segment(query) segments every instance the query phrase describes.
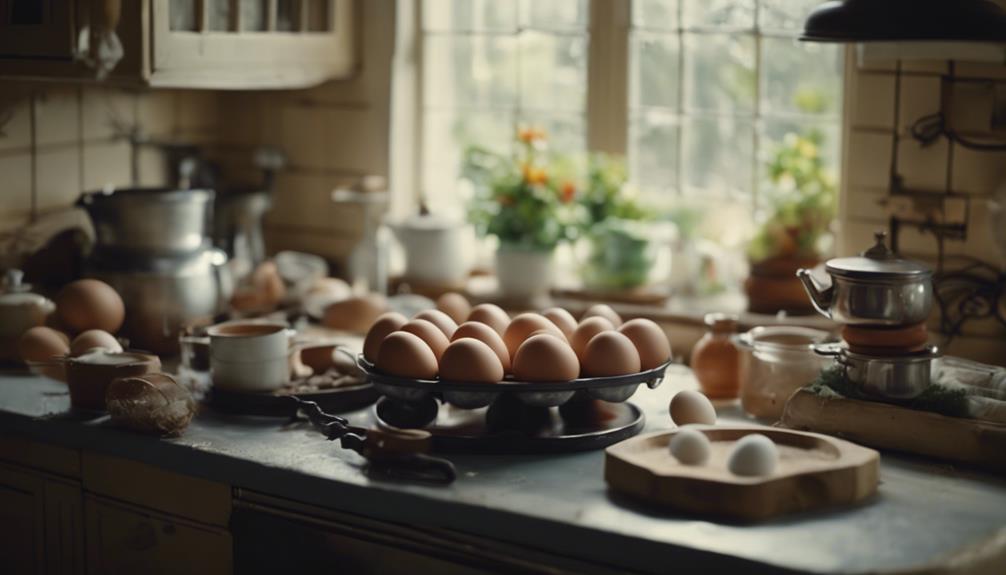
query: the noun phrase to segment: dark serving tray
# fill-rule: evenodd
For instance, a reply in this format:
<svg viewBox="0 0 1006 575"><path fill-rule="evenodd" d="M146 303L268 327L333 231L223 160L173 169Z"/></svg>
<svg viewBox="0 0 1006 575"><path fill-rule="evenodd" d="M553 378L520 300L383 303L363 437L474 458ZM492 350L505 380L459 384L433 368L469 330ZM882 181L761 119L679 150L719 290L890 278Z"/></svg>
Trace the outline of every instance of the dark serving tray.
<svg viewBox="0 0 1006 575"><path fill-rule="evenodd" d="M615 403L624 402L634 393L641 383L653 390L662 382L666 368L670 365L670 361L652 369L628 375L576 379L562 382L534 382L518 381L509 377L499 382L490 384L481 383L403 378L382 373L361 355L357 359L357 364L381 395L401 402L420 402L432 396L456 407L471 409L489 406L502 397L514 397L525 404L534 407L552 407L561 406L577 395L582 399L595 399Z"/></svg>

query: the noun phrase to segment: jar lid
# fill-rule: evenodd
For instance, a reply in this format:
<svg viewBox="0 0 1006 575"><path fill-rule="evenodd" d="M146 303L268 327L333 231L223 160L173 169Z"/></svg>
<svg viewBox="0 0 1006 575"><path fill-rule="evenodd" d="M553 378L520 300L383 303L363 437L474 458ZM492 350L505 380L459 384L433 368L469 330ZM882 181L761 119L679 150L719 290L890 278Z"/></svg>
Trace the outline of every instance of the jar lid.
<svg viewBox="0 0 1006 575"><path fill-rule="evenodd" d="M924 263L909 259L900 258L888 248L885 242L886 232L875 232L876 245L862 252L859 256L831 259L826 264L826 271L830 274L837 276L862 279L912 279L928 277L932 275L932 270Z"/></svg>
<svg viewBox="0 0 1006 575"><path fill-rule="evenodd" d="M704 322L710 329L713 333L736 333L739 318L736 314L718 313L709 313L704 316Z"/></svg>
<svg viewBox="0 0 1006 575"><path fill-rule="evenodd" d="M31 285L22 282L23 276L23 271L16 269L9 269L6 274L4 289L0 293L0 306L5 307L12 306L30 306L47 307L50 301L44 296L31 292Z"/></svg>

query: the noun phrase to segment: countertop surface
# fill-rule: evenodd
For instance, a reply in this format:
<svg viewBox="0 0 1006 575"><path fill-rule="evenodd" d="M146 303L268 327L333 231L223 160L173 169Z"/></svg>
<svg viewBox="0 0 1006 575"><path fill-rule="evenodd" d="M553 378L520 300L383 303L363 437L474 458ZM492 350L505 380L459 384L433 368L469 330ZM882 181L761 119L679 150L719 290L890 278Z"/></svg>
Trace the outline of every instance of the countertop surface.
<svg viewBox="0 0 1006 575"><path fill-rule="evenodd" d="M651 510L607 492L603 476L602 451L556 455L449 455L460 473L457 482L447 487L392 482L368 478L361 470L362 458L325 440L305 425L277 419L227 416L205 407L180 439L162 440L112 428L107 421L72 412L64 384L34 376L9 372L0 374L0 432L133 459L160 467L314 505L393 522L450 529L634 571L657 572L738 568L756 563L751 572L794 571L827 572L900 572L953 563L974 553L1002 552L1006 544L1006 480L925 460L883 453L879 494L862 506L850 509L803 514L756 524L743 524ZM674 366L664 384L655 390L641 388L632 399L647 415L647 432L671 427L666 407L673 392L696 384L686 368ZM721 408L721 421L746 421L734 405ZM372 416L369 408L348 415L355 424L367 424Z"/></svg>

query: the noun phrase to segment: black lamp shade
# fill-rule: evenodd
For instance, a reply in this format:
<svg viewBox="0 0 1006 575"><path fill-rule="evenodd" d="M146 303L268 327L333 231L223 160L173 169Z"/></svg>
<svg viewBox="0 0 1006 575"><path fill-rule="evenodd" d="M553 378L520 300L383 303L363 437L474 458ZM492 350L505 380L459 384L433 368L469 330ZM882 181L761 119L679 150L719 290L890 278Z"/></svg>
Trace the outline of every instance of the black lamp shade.
<svg viewBox="0 0 1006 575"><path fill-rule="evenodd" d="M833 0L816 7L807 18L801 40L827 42L914 41L955 41L1006 42L1006 11L988 0Z"/></svg>

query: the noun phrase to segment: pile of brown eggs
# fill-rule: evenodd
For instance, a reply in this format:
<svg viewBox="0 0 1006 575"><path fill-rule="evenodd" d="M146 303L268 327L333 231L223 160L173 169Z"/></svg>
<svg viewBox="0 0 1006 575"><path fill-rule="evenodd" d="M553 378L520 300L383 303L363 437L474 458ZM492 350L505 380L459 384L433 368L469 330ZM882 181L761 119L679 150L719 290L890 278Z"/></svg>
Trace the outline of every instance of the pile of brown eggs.
<svg viewBox="0 0 1006 575"><path fill-rule="evenodd" d="M590 308L579 322L565 309L555 307L536 313L523 313L512 318L498 306L486 303L472 307L460 294L450 293L438 298L437 308L420 312L411 321L399 313L387 313L379 317L366 334L363 356L385 374L408 378L480 383L498 383L509 373L518 381L541 382L563 382L578 378L626 375L655 368L669 360L672 352L666 334L655 322L645 319L635 319L624 322L610 306L599 304Z"/></svg>

